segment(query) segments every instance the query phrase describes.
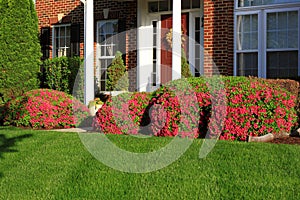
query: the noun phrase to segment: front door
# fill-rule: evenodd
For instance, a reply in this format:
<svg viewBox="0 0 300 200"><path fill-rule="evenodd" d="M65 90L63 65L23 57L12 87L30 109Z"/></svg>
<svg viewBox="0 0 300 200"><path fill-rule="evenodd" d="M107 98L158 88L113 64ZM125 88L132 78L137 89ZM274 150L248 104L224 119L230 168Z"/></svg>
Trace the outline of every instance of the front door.
<svg viewBox="0 0 300 200"><path fill-rule="evenodd" d="M170 45L170 44L166 38L166 36L170 31L172 27L172 15L162 15L161 18L161 84L164 84L172 80L172 49ZM188 35L188 13L183 13L181 17L182 30L182 34L184 35ZM188 46L188 40L187 42L188 37L185 37L185 40L183 46L182 44L186 54L188 49L187 44Z"/></svg>

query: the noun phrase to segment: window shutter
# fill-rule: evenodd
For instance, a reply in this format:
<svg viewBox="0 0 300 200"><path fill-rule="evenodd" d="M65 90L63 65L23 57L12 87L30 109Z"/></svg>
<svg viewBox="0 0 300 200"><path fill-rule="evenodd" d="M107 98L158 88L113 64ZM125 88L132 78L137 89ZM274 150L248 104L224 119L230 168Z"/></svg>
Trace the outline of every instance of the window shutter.
<svg viewBox="0 0 300 200"><path fill-rule="evenodd" d="M41 28L40 37L40 42L42 53L42 58L43 60L49 58L50 42L50 27L43 27Z"/></svg>
<svg viewBox="0 0 300 200"><path fill-rule="evenodd" d="M126 32L125 34L126 28L126 18L122 19L119 19L118 24L118 31L119 35L118 39L119 41L119 45L118 50L122 52L123 55L125 55L126 51Z"/></svg>
<svg viewBox="0 0 300 200"><path fill-rule="evenodd" d="M50 45L50 27L44 27L42 28L41 28L40 43L42 47L45 47Z"/></svg>
<svg viewBox="0 0 300 200"><path fill-rule="evenodd" d="M71 43L80 43L80 24L71 24Z"/></svg>

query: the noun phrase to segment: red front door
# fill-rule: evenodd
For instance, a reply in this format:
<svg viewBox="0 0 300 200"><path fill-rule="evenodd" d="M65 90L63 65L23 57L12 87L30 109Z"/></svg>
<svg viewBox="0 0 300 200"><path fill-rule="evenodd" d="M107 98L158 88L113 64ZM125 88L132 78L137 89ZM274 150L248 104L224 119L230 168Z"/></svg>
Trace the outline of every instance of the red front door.
<svg viewBox="0 0 300 200"><path fill-rule="evenodd" d="M172 15L162 15L161 18L161 83L164 84L172 80L172 49L170 45L166 39L166 36L172 27ZM188 13L183 13L181 17L181 20L183 35L188 35ZM184 49L186 53L188 48L187 47L188 42L186 37L185 40Z"/></svg>

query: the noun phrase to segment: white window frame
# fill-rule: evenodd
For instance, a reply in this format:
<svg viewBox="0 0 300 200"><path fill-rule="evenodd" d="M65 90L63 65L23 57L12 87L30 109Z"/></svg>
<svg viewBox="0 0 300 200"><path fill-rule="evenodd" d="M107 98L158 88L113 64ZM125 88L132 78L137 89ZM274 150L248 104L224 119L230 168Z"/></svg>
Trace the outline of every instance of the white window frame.
<svg viewBox="0 0 300 200"><path fill-rule="evenodd" d="M71 24L62 24L60 25L53 25L52 28L52 42L53 46L52 55L53 59L55 57L59 57L61 56L56 56L56 46L57 46L56 42L56 38L55 29L63 27L70 27L70 46L68 47L65 46L64 48L66 49L69 48L71 52L71 33L72 35L71 30Z"/></svg>
<svg viewBox="0 0 300 200"><path fill-rule="evenodd" d="M300 14L300 7L296 8L292 8L274 9L268 9L263 12L263 20L266 24L267 18L267 14L270 13L287 12L294 11L298 11L298 46L297 50L295 47L294 49L290 48L286 48L272 49L272 51L294 51L298 50L298 76L300 76L300 54ZM263 50L262 55L263 53L263 66L265 66L264 78L268 77L267 76L266 71L267 71L266 67L267 69L267 26L265 25L263 30L265 42L261 45L263 45Z"/></svg>
<svg viewBox="0 0 300 200"><path fill-rule="evenodd" d="M266 22L268 13L286 12L293 11L298 11L298 76L300 76L300 3L293 3L281 4L277 5L277 4L268 5L237 8L238 4L238 0L236 0L235 4L236 8L234 14L234 76L237 76L237 54L242 51L237 51L237 41L238 37L237 32L237 16L244 15L258 14L258 77L267 78L267 60L266 56L267 52L267 31ZM289 47L286 51L292 50ZM250 53L255 51L249 50ZM282 51L286 49L278 49ZM243 52L248 52L244 50Z"/></svg>
<svg viewBox="0 0 300 200"><path fill-rule="evenodd" d="M279 7L279 8L282 7L292 7L290 8L297 6L300 2L291 2L285 3L281 2L276 4L277 3L273 4L267 4L255 6L239 7L238 6L239 0L235 0L235 9L243 10L254 9L259 9L264 8L264 9L272 7L272 8ZM249 1L247 0L246 0L244 1Z"/></svg>
<svg viewBox="0 0 300 200"><path fill-rule="evenodd" d="M202 7L200 11L201 12L190 12L189 15L189 31L191 40L189 42L189 56L188 60L190 64L190 69L191 73L195 76L196 70L195 65L196 67L196 58L195 49L196 41L195 28L195 24L196 18L200 18L200 47L199 51L200 55L199 54L200 61L199 72L202 76L204 73L204 48L203 50L204 44L204 28L202 25L203 10L203 6L200 7Z"/></svg>
<svg viewBox="0 0 300 200"><path fill-rule="evenodd" d="M154 31L153 22L154 22L158 23L155 25L157 26L156 29L156 74L155 72L156 78L156 86L153 86L152 83L152 76L151 79L151 90L154 90L160 87L161 82L160 78L161 74L161 39L161 22L160 15L156 17L154 17L151 21L151 29L153 33ZM154 72L152 69L152 74L153 76ZM151 42L154 44L154 41ZM155 46L153 45L152 45L153 47Z"/></svg>
<svg viewBox="0 0 300 200"><path fill-rule="evenodd" d="M262 11L245 11L241 12L235 13L234 20L234 59L234 76L237 76L237 54L240 53L244 52L245 53L257 52L258 54L258 76L261 77L262 77L263 73L261 65L262 57L261 53L260 55L260 50L262 42L262 32L260 31L260 27L264 26L263 25L260 19L262 13L260 12ZM237 17L242 15L257 15L258 17L258 49L256 50L237 50L237 41L238 37L237 32Z"/></svg>
<svg viewBox="0 0 300 200"><path fill-rule="evenodd" d="M117 19L113 19L109 20L103 20L97 21L97 25L96 28L97 28L96 33L97 34L96 39L96 78L100 77L97 80L97 86L99 86L100 92L107 92L106 85L105 87L105 91L101 90L101 75L102 77L101 70L101 64L100 60L103 59L103 60L107 59L111 59L113 60L115 56L114 54L111 56L101 56L101 47L102 45L98 42L100 41L99 34L99 28L100 24L106 22L104 23L111 22L116 22L118 25L119 27L119 20ZM105 79L105 83L107 81L106 77ZM116 34L118 34L117 32ZM112 37L114 37L113 35ZM106 69L108 69L107 67Z"/></svg>

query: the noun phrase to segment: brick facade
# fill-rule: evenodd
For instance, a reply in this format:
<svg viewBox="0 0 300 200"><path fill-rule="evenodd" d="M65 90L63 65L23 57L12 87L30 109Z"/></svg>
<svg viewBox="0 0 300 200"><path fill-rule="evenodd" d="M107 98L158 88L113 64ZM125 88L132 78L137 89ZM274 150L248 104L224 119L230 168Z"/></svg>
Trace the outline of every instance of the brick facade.
<svg viewBox="0 0 300 200"><path fill-rule="evenodd" d="M204 0L204 47L205 51L204 70L205 75L219 74L226 75L233 75L233 59L234 51L233 47L234 41L234 0ZM135 91L137 87L137 34L135 30L137 22L137 0L124 2L118 1L112 1L94 0L94 9L95 35L96 37L96 27L97 21L104 19L103 13L103 9L108 8L110 9L108 19L121 19L126 21L126 30L130 30L126 35L126 58L125 62L129 71L130 87L130 91ZM46 27L50 27L50 33L52 33L51 26L56 24L73 23L80 24L80 56L83 56L84 40L84 5L78 0L36 0L36 7L39 20L39 28ZM50 35L50 58L52 55L52 40ZM65 16L59 21L58 17L62 15ZM213 58L215 66L213 64L209 58Z"/></svg>
<svg viewBox="0 0 300 200"><path fill-rule="evenodd" d="M50 33L52 33L51 25L68 24L73 23L80 24L80 56L83 57L84 51L84 5L78 0L36 0L36 8L39 20L39 28L50 27ZM94 18L95 38L96 40L96 35L97 21L104 20L103 9L109 8L109 15L107 20L112 19L122 19L125 24L126 22L126 30L136 28L137 12L137 2L135 1L125 2L94 0ZM130 86L130 91L135 91L137 83L136 70L137 61L136 47L137 35L135 31L130 31L126 36L127 45L126 46L126 58L125 63L129 70ZM52 36L50 36L50 57L52 57ZM59 21L59 16L63 14L63 18ZM96 47L96 42L94 46ZM95 51L96 54L96 48Z"/></svg>
<svg viewBox="0 0 300 200"><path fill-rule="evenodd" d="M205 75L221 74L224 75L233 75L233 68L234 46L234 0L204 0L204 47L205 51L204 70ZM213 60L214 63L210 62Z"/></svg>

